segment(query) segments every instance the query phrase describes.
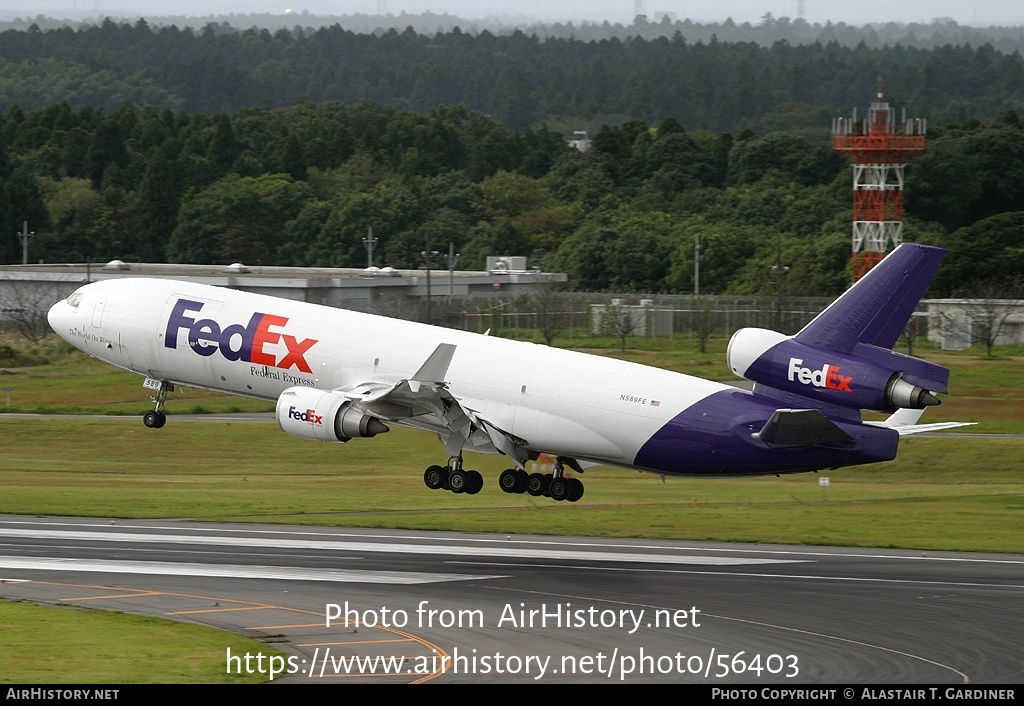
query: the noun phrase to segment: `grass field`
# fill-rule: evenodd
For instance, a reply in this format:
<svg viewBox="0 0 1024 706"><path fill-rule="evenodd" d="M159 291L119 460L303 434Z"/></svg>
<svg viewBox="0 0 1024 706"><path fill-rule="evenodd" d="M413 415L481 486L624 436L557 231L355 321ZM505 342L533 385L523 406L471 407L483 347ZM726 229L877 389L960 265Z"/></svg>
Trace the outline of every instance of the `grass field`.
<svg viewBox="0 0 1024 706"><path fill-rule="evenodd" d="M281 652L256 642L209 628L147 617L66 607L54 608L0 600L0 625L4 638L0 642L0 683L25 684L87 684L257 683L265 680L258 674L227 674L225 667L226 649L237 655L246 653L282 656Z"/></svg>
<svg viewBox="0 0 1024 706"><path fill-rule="evenodd" d="M1024 552L1024 477L1020 472L1024 439L928 438L906 439L897 462L829 471L830 487L821 489L816 474L734 479L669 479L612 468L594 468L586 473L586 497L577 505L499 492L494 478L503 465L501 457L467 455L467 464L484 472L485 490L475 497L425 489L421 470L444 452L432 435L398 428L375 439L358 439L343 445L310 442L281 434L274 423L173 420L161 431L147 429L136 419L3 419L5 444L0 449L1 513L150 518L164 517L355 526L678 538Z"/></svg>

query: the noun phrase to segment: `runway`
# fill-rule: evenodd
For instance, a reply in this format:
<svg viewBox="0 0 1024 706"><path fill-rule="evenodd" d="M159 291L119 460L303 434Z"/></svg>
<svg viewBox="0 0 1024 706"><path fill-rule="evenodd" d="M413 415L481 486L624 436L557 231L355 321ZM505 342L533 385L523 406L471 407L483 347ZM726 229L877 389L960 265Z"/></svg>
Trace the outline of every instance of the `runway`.
<svg viewBox="0 0 1024 706"><path fill-rule="evenodd" d="M258 525L0 516L0 597L58 602L173 618L256 637L274 636L274 646L293 658L275 681L494 683L572 682L576 683L833 684L938 684L1019 683L1023 682L1024 556L558 537L490 535Z"/></svg>

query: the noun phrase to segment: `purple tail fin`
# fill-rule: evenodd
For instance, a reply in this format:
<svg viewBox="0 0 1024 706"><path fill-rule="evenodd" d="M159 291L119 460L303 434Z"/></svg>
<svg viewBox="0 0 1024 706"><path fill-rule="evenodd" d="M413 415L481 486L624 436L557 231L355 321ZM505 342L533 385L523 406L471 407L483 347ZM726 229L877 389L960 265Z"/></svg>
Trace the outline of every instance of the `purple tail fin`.
<svg viewBox="0 0 1024 706"><path fill-rule="evenodd" d="M793 339L805 344L849 353L859 343L890 350L898 340L945 254L945 249L910 243L903 243L798 333Z"/></svg>

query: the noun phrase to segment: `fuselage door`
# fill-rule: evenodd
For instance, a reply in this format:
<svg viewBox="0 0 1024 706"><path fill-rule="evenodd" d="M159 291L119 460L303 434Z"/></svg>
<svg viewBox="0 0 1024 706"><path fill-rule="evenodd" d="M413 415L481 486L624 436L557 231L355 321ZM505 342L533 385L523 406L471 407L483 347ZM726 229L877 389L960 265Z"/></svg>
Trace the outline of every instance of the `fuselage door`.
<svg viewBox="0 0 1024 706"><path fill-rule="evenodd" d="M95 302L93 307L91 319L91 326L99 330L102 326L102 320L104 311L106 304L106 299L100 299Z"/></svg>

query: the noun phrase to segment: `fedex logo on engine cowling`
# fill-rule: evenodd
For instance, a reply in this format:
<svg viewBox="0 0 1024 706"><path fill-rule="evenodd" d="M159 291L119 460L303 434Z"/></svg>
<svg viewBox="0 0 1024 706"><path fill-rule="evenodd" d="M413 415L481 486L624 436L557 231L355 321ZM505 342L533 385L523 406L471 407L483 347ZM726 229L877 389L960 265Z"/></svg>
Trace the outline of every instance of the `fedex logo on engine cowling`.
<svg viewBox="0 0 1024 706"><path fill-rule="evenodd" d="M301 372L312 373L311 368L303 355L319 340L307 338L301 341L281 330L290 319L255 311L246 325L234 324L223 327L212 319L200 319L188 315L199 313L205 305L201 302L184 299L179 299L174 306L167 323L164 347L176 349L179 331L184 328L188 333L188 343L192 350L202 356L209 356L219 351L229 361L241 360L249 363L285 369L294 367ZM287 352L279 358L265 347L283 344Z"/></svg>
<svg viewBox="0 0 1024 706"><path fill-rule="evenodd" d="M311 424L312 425L318 425L322 426L323 422L323 415L317 415L313 409L308 409L304 411L300 411L294 406L290 406L288 416L293 419Z"/></svg>
<svg viewBox="0 0 1024 706"><path fill-rule="evenodd" d="M817 387L841 391L852 392L850 385L853 377L840 375L840 366L824 364L821 369L813 370L802 366L804 359L790 358L788 370L788 380Z"/></svg>

